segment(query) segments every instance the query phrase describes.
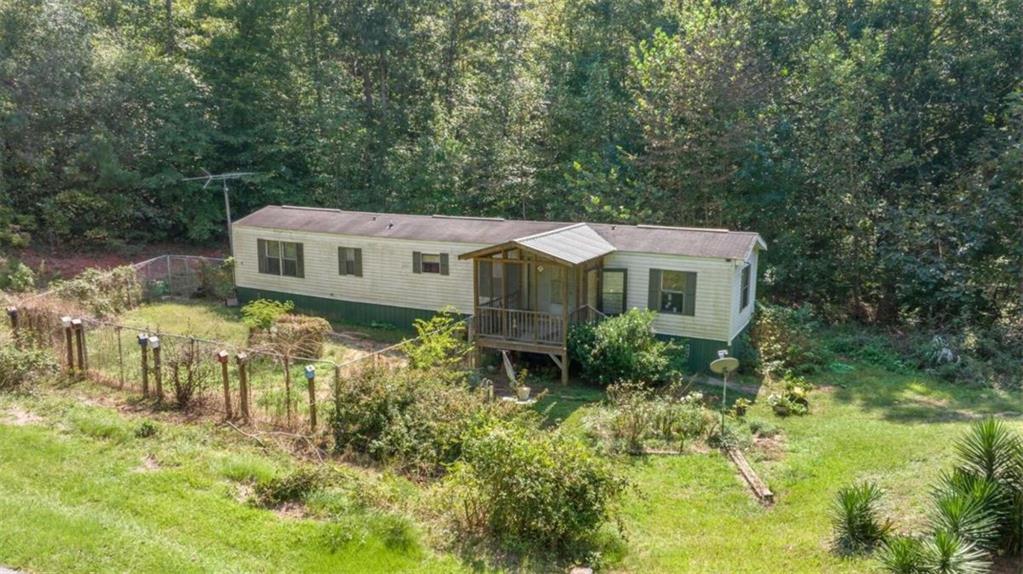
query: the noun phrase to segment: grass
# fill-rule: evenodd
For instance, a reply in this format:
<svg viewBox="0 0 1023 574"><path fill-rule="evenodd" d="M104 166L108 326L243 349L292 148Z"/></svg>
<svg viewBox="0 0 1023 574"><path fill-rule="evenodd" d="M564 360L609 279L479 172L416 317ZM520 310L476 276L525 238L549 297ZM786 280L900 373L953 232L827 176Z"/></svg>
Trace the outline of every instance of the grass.
<svg viewBox="0 0 1023 574"><path fill-rule="evenodd" d="M754 501L726 459L716 452L683 456L631 458L622 464L636 486L624 509L631 548L622 569L633 572L878 572L877 564L866 557L842 558L831 552L831 505L837 489L860 479L876 480L887 493L883 505L899 530L912 531L922 528L930 486L951 460L951 444L977 415L1020 412L1021 404L1015 397L993 390L969 389L946 384L921 375L899 375L857 364L852 372L825 375L813 378L822 388L811 394L811 415L778 419L766 404L767 389L761 389L759 400L748 416L773 422L782 430L785 447L780 456L754 452L752 464L776 494L777 505L766 509ZM1023 430L1019 416L1009 419L1014 428ZM584 408L569 418L582 417Z"/></svg>
<svg viewBox="0 0 1023 574"><path fill-rule="evenodd" d="M363 572L463 572L463 565L452 557L436 555L425 549L418 529L401 516L366 509L333 500L318 502L331 507L333 520L283 516L239 500L240 484L270 476L294 462L240 446L212 428L158 423L157 435L145 439L135 436L140 422L105 407L88 405L77 397L5 397L0 397L0 412L32 413L31 422L0 422L0 564L32 571L90 572L306 571Z"/></svg>

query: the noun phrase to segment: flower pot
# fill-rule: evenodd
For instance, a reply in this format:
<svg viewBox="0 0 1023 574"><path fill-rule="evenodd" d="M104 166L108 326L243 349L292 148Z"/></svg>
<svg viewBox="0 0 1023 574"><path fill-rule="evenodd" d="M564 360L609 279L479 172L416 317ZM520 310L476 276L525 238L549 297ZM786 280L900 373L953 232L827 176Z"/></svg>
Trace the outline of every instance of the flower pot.
<svg viewBox="0 0 1023 574"><path fill-rule="evenodd" d="M518 386L516 390L517 397L519 401L525 401L529 400L530 395L531 391L530 387L524 386Z"/></svg>

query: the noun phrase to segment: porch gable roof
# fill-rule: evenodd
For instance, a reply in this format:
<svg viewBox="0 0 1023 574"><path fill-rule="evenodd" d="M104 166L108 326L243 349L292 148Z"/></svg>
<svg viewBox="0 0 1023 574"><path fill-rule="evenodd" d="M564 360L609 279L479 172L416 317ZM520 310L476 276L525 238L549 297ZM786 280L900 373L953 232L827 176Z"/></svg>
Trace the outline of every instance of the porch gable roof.
<svg viewBox="0 0 1023 574"><path fill-rule="evenodd" d="M615 247L584 222L575 224L518 238L512 240L459 255L459 259L470 259L506 249L519 248L547 257L570 266L574 266L591 261L615 251Z"/></svg>

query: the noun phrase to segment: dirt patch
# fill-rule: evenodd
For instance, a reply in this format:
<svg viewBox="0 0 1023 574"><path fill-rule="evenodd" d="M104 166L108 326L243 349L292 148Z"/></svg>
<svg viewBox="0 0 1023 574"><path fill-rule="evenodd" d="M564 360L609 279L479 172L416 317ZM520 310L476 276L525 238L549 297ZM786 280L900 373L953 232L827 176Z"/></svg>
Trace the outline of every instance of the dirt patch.
<svg viewBox="0 0 1023 574"><path fill-rule="evenodd" d="M290 503L285 503L273 509L274 513L280 517L286 519L296 520L304 518L307 516L306 507L301 503L289 502Z"/></svg>
<svg viewBox="0 0 1023 574"><path fill-rule="evenodd" d="M147 455L142 458L140 465L136 467L135 472L145 473L148 472L153 472L161 469L161 466L157 460L151 455Z"/></svg>
<svg viewBox="0 0 1023 574"><path fill-rule="evenodd" d="M87 252L60 249L50 250L37 246L26 249L18 255L23 262L37 272L41 270L46 277L58 277L67 279L75 276L85 269L91 267L107 269L141 261L165 254L196 255L218 257L224 256L225 250L223 246L197 247L192 245L169 243L158 243L122 251L97 251Z"/></svg>
<svg viewBox="0 0 1023 574"><path fill-rule="evenodd" d="M3 421L14 426L24 426L38 424L44 419L35 414L16 407L14 407L5 414Z"/></svg>
<svg viewBox="0 0 1023 574"><path fill-rule="evenodd" d="M782 459L786 452L785 441L781 435L776 435L769 437L754 436L753 443L757 451L757 459L767 461L776 461Z"/></svg>

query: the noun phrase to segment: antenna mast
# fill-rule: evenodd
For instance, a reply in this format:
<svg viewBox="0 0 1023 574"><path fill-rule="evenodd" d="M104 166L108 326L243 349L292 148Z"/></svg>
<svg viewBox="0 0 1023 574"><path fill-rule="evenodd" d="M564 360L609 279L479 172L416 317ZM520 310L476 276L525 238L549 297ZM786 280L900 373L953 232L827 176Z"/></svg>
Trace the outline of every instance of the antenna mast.
<svg viewBox="0 0 1023 574"><path fill-rule="evenodd" d="M231 227L232 223L228 187L228 180L235 180L250 176L257 174L254 172L230 172L219 174L212 174L203 168L201 168L205 175L197 177L185 178L182 181L191 181L204 180L203 189L208 188L210 184L216 181L221 181L225 206L227 237L228 235L230 255L234 257L234 248Z"/></svg>

